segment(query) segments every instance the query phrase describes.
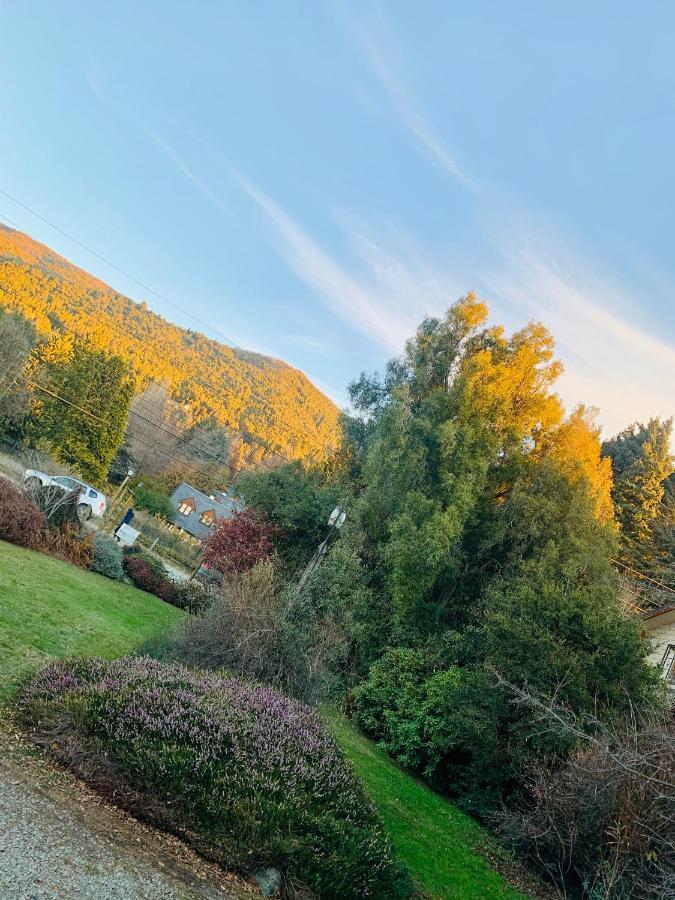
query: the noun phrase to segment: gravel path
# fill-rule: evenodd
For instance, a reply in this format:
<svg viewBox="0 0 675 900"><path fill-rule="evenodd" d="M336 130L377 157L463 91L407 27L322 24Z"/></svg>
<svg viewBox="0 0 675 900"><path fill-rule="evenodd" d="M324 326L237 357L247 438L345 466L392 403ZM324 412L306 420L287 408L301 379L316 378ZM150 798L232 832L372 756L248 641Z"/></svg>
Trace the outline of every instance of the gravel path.
<svg viewBox="0 0 675 900"><path fill-rule="evenodd" d="M0 900L55 900L92 900L102 898L113 900L222 900L242 897L242 884L224 884L227 875L199 858L177 840L163 835L116 810L91 799L94 795L78 796L85 788L74 780L71 787L72 801L60 795L52 796L27 781L13 768L0 764Z"/></svg>

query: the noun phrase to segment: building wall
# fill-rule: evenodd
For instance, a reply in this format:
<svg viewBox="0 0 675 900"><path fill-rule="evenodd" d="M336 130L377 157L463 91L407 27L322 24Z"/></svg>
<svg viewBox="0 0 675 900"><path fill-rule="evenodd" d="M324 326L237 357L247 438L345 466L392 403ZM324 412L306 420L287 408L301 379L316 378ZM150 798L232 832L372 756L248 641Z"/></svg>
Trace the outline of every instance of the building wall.
<svg viewBox="0 0 675 900"><path fill-rule="evenodd" d="M648 634L651 639L652 651L648 657L648 661L653 665L660 666L666 647L670 644L675 645L675 621L665 624L661 626L649 628Z"/></svg>

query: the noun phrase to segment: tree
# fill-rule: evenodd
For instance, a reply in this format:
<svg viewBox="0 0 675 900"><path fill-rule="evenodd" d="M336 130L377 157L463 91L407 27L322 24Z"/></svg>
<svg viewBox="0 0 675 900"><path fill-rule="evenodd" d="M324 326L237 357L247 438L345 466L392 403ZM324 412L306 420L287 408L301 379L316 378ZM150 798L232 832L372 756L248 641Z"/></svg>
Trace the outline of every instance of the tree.
<svg viewBox="0 0 675 900"><path fill-rule="evenodd" d="M321 471L307 470L299 463L287 463L270 470L250 471L241 474L234 486L234 492L245 500L247 506L252 508L275 527L275 546L283 562L290 571L306 565L319 542L325 537L326 522L339 497L335 487L324 482Z"/></svg>
<svg viewBox="0 0 675 900"><path fill-rule="evenodd" d="M352 428L353 513L350 529L357 532L366 585L389 611L369 674L353 696L359 722L405 764L415 767L441 789L459 795L469 807L482 813L518 787L526 761L532 756L563 757L570 747L554 735L540 735L531 718L513 710L493 676L497 671L514 681L555 693L579 712L594 711L605 717L628 704L644 705L653 699L655 678L644 660L646 649L637 624L624 616L612 561L616 548L609 462L602 459L599 435L590 411L580 406L567 419L554 387L561 370L549 332L533 322L508 337L501 328L486 326L487 308L469 294L442 318L424 322L400 359L389 363L383 379L363 377L351 387L353 404L362 417L362 431Z"/></svg>
<svg viewBox="0 0 675 900"><path fill-rule="evenodd" d="M84 478L100 483L104 481L116 452L123 438L133 387L128 367L122 359L91 348L82 341L66 342L58 340L39 348L33 356L39 387L35 394L31 419L30 436L37 445L48 448L57 460L77 469Z"/></svg>
<svg viewBox="0 0 675 900"><path fill-rule="evenodd" d="M236 511L231 519L221 520L205 541L203 556L204 563L225 575L234 575L246 572L265 559L273 548L272 540L275 529L268 523L261 521L251 509Z"/></svg>
<svg viewBox="0 0 675 900"><path fill-rule="evenodd" d="M28 357L37 340L34 326L18 312L11 312L0 309L0 384L0 428L15 425L26 415L28 408L28 385L24 370Z"/></svg>
<svg viewBox="0 0 675 900"><path fill-rule="evenodd" d="M670 450L673 420L651 419L647 425L636 423L623 430L619 435L603 444L603 452L611 461L614 477L613 497L621 530L621 545L624 558L632 565L641 570L648 569L653 570L655 559L654 533L660 530L659 517L668 514L667 507L662 506L665 490L666 481L674 470L674 460Z"/></svg>

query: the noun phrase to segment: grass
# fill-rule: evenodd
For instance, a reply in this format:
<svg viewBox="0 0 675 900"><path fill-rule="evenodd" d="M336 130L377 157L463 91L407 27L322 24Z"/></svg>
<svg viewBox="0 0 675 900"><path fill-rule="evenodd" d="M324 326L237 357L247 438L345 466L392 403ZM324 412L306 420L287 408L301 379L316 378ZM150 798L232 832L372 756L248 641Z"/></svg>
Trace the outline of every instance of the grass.
<svg viewBox="0 0 675 900"><path fill-rule="evenodd" d="M111 658L128 653L144 641L165 631L184 615L181 611L134 587L114 582L102 576L81 570L59 560L0 541L0 699L7 699L21 678L51 658L73 655L96 655Z"/></svg>
<svg viewBox="0 0 675 900"><path fill-rule="evenodd" d="M126 654L148 640L163 635L184 613L133 587L116 583L45 555L22 549L0 541L0 702L8 700L21 678L51 658L73 655L97 655L110 658ZM356 732L346 720L331 712L326 712L330 726L375 803L401 860L407 865L425 899L434 900L513 900L523 897L490 865L485 853L492 852L489 836L474 820L398 768L367 739Z"/></svg>
<svg viewBox="0 0 675 900"><path fill-rule="evenodd" d="M524 896L509 885L483 856L490 846L490 837L473 819L397 767L369 740L361 735L343 718L330 711L326 715L337 740L362 779L382 818L400 858L407 866L424 896L440 900L515 900Z"/></svg>

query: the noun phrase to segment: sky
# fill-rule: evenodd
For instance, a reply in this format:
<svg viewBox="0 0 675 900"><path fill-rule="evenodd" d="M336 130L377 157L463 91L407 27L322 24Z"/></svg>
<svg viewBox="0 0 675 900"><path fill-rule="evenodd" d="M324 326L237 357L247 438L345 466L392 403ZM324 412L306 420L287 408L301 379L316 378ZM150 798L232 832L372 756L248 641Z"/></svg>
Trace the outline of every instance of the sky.
<svg viewBox="0 0 675 900"><path fill-rule="evenodd" d="M169 319L296 365L342 406L348 383L362 371L381 370L425 316L438 315L470 289L489 302L492 319L512 330L535 318L552 330L565 368L559 391L569 408L580 402L596 406L606 437L635 420L675 414L675 63L672 52L675 6L669 2L461 3L451 0L323 2L319 0L80 2L0 0L0 217ZM7 193L112 263L113 268L8 198Z"/></svg>

